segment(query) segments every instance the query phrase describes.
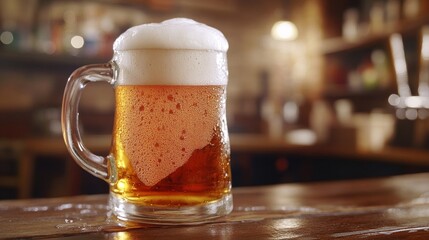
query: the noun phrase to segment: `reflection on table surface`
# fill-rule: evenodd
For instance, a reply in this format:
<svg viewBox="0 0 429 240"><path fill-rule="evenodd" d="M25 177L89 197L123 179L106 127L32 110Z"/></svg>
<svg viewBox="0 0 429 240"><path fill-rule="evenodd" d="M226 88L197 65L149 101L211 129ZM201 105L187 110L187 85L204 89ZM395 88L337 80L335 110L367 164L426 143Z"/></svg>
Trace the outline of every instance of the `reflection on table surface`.
<svg viewBox="0 0 429 240"><path fill-rule="evenodd" d="M155 239L200 239L205 238L228 239L285 239L289 238L312 239L354 238L359 239L429 239L429 220L429 173L422 174L406 175L384 178L362 180L327 182L304 184L285 184L259 187L233 188L234 200L234 210L230 215L201 225L179 226L164 226L129 224L125 226L110 216L107 204L107 195L79 196L75 197L29 200L0 201L0 231L5 238L35 237L66 237L72 239L135 239L140 238Z"/></svg>

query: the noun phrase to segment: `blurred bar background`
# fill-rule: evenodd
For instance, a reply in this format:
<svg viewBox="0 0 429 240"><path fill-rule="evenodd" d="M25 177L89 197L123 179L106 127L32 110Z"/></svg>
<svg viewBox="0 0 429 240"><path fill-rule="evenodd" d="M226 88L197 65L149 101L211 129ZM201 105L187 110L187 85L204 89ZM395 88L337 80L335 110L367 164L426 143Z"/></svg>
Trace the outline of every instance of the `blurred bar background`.
<svg viewBox="0 0 429 240"><path fill-rule="evenodd" d="M227 110L232 149L233 186L263 185L290 182L324 181L384 176L429 171L429 1L420 0L141 0L0 0L0 199L65 196L79 194L107 193L107 184L87 174L73 162L66 151L61 135L60 117L62 94L68 77L78 66L109 61L112 56L112 43L119 34L131 26L178 17L192 18L221 30L229 41L229 80ZM88 148L98 153L108 155L114 108L113 90L106 84L90 85L84 92L80 108L81 126Z"/></svg>

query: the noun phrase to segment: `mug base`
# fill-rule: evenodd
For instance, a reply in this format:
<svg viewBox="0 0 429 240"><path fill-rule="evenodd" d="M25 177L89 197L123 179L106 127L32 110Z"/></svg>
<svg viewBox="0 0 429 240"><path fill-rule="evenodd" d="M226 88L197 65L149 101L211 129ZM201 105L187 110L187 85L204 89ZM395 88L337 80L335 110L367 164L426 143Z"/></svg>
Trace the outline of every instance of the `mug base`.
<svg viewBox="0 0 429 240"><path fill-rule="evenodd" d="M132 222L167 225L188 224L188 225L208 222L216 218L224 216L228 214L232 211L233 207L232 194L228 193L218 200L204 204L192 206L172 207L161 207L135 204L127 201L116 194L111 192L109 196L109 203L112 213L116 216L119 221Z"/></svg>

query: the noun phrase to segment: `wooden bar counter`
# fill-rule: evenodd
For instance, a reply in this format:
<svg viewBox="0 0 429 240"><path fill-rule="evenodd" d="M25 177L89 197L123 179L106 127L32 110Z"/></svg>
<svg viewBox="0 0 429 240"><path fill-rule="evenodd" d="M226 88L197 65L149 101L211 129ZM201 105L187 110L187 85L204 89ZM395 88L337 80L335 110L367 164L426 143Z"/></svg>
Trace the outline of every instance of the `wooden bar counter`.
<svg viewBox="0 0 429 240"><path fill-rule="evenodd" d="M246 165L242 168L243 174L241 175L252 176L247 171L251 170L251 165L250 161L254 155L275 154L278 156L297 156L301 159L336 159L356 161L366 164L369 162L376 162L390 164L402 164L410 166L422 167L424 171L429 168L429 151L422 149L398 148L387 148L377 151L372 151L322 145L302 145L292 144L283 139L273 139L264 135L254 134L230 134L231 150L234 156L231 160L239 165ZM19 183L19 198L30 198L33 191L31 187L33 180L37 177L34 171L34 167L37 163L38 159L49 157L63 161L66 165L66 180L67 184L64 188L68 195L76 195L81 193L81 168L72 160L61 136L42 136L15 141L17 145L22 146L22 154L20 155L21 171ZM93 152L102 155L108 155L111 142L111 135L89 135L84 137L84 145ZM246 183L240 185L252 185L247 183L248 179L245 178L236 183ZM268 160L264 157L257 160Z"/></svg>
<svg viewBox="0 0 429 240"><path fill-rule="evenodd" d="M107 202L107 195L96 195L61 198L26 200L12 200L0 201L0 238L54 238L77 239L429 239L429 173L416 174L374 179L303 184L286 184L267 186L239 188L233 189L234 209L230 215L205 224L184 226L129 225L124 226L110 217Z"/></svg>

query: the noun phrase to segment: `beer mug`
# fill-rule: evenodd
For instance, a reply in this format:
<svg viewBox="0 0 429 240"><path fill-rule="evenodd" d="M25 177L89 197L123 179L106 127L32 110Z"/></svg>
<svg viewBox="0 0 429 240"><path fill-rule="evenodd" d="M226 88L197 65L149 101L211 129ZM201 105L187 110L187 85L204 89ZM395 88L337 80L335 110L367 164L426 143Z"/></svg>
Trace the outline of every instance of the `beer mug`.
<svg viewBox="0 0 429 240"><path fill-rule="evenodd" d="M232 208L230 157L230 149L225 110L228 75L226 54L228 47L228 43L221 32L206 25L187 19L171 19L158 24L149 24L132 27L117 38L113 46L114 54L110 63L84 66L73 72L68 81L65 89L62 108L62 128L66 145L71 155L82 168L95 176L104 180L110 185L109 196L109 204L113 213L119 220L167 224L202 222L230 213ZM78 129L78 108L80 95L87 83L104 81L111 84L115 93L115 111L111 150L109 155L105 157L93 154L85 147Z"/></svg>

